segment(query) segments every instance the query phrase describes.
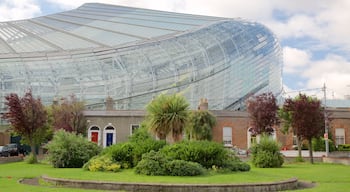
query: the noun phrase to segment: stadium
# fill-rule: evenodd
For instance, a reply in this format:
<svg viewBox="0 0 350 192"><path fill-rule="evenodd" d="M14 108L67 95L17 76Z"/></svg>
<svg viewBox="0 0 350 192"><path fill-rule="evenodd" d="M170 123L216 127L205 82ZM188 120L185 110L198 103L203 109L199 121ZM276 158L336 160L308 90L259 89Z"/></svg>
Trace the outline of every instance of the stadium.
<svg viewBox="0 0 350 192"><path fill-rule="evenodd" d="M5 111L4 96L12 92L21 95L28 89L32 89L34 95L40 97L44 104L51 104L54 99L65 97L73 94L87 105L90 110L105 109L106 98L112 98L115 109L142 109L155 96L162 93L181 93L187 98L193 109L197 107L200 98L208 98L210 110L239 110L244 104L244 100L251 95L270 91L276 95L282 92L282 50L274 34L261 24L244 20L168 12L94 3L87 3L73 10L30 19L4 22L0 22L0 108Z"/></svg>

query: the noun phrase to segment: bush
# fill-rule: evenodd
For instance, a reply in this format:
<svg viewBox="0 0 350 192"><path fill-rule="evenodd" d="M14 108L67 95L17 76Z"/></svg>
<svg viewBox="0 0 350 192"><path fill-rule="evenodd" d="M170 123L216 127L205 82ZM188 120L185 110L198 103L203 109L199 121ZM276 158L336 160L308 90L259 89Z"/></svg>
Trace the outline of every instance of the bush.
<svg viewBox="0 0 350 192"><path fill-rule="evenodd" d="M56 168L80 168L94 156L98 154L102 149L94 143L89 141L81 135L77 135L60 130L60 131L56 132L54 136L52 141L46 146L48 150L48 159L52 164Z"/></svg>
<svg viewBox="0 0 350 192"><path fill-rule="evenodd" d="M210 168L214 165L219 167L223 167L226 159L229 158L228 150L224 148L221 144L215 142L205 141L185 141L171 145L166 146L160 150L163 154L172 159L177 160L182 160L187 161L196 162L200 164L206 168Z"/></svg>
<svg viewBox="0 0 350 192"><path fill-rule="evenodd" d="M152 150L157 151L163 147L167 143L164 141L158 141L150 137L144 137L144 134L139 140L134 138L129 142L116 144L108 147L103 150L101 154L103 155L107 154L111 156L115 162L119 162L122 164L122 168L132 168L138 164L138 163L141 159L143 154L147 153Z"/></svg>
<svg viewBox="0 0 350 192"><path fill-rule="evenodd" d="M167 173L167 175L174 176L191 176L202 175L204 172L204 168L198 163L181 160L171 160L173 161L169 161L166 165Z"/></svg>
<svg viewBox="0 0 350 192"><path fill-rule="evenodd" d="M280 152L280 147L278 143L270 138L269 136L262 136L261 139L260 143L254 145L251 149L252 159L252 163L254 166L264 168L281 167L284 162L283 156Z"/></svg>
<svg viewBox="0 0 350 192"><path fill-rule="evenodd" d="M350 151L350 144L340 144L342 145L338 145L338 151Z"/></svg>
<svg viewBox="0 0 350 192"><path fill-rule="evenodd" d="M319 137L317 138L313 138L312 141L313 150L316 151L326 151L325 148L325 141L323 137ZM331 152L336 150L336 147L334 143L331 139L328 139L329 145L329 151Z"/></svg>
<svg viewBox="0 0 350 192"><path fill-rule="evenodd" d="M142 156L142 160L139 162L135 168L135 172L138 174L151 175L167 175L166 165L168 161L168 159L164 155L159 152L152 151L148 153L147 153Z"/></svg>
<svg viewBox="0 0 350 192"><path fill-rule="evenodd" d="M85 170L94 171L107 171L116 172L120 170L121 169L121 165L119 163L115 163L110 156L106 155L102 155L104 156L96 156L89 160L83 167Z"/></svg>
<svg viewBox="0 0 350 192"><path fill-rule="evenodd" d="M130 168L134 167L133 160L133 152L134 146L132 143L128 142L124 143L121 143L110 146L107 148L110 148L105 151L108 151L108 155L109 155L112 157L113 161L118 162L122 165L122 168ZM104 152L103 154L105 154Z"/></svg>
<svg viewBox="0 0 350 192"><path fill-rule="evenodd" d="M137 165L137 164L141 159L143 154L150 152L151 150L158 151L166 145L166 141L164 140L155 140L149 133L145 127L141 124L141 128L138 129L134 134L129 137L129 142L133 144L134 145L133 154L133 165Z"/></svg>
<svg viewBox="0 0 350 192"><path fill-rule="evenodd" d="M235 161L231 160L226 162L224 167L223 168L224 172L226 170L233 172L231 171L235 172L239 171L243 172L250 171L250 167L251 168L249 164L239 161Z"/></svg>

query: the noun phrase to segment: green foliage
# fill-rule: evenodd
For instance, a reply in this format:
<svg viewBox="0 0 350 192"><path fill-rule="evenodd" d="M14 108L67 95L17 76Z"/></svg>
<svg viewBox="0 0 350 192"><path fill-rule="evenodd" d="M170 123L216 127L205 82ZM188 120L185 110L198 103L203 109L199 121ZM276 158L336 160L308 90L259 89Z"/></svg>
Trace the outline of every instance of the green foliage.
<svg viewBox="0 0 350 192"><path fill-rule="evenodd" d="M299 156L295 158L295 162L304 162L304 161L303 157Z"/></svg>
<svg viewBox="0 0 350 192"><path fill-rule="evenodd" d="M133 155L134 146L132 143L128 142L125 143L121 143L113 145L108 147L108 155L109 153L113 160L113 161L118 162L122 165L122 168L130 168L134 167L134 153Z"/></svg>
<svg viewBox="0 0 350 192"><path fill-rule="evenodd" d="M98 154L101 150L99 146L94 143L89 141L81 135L77 135L61 130L56 132L54 136L52 141L46 146L48 150L48 158L54 167L59 168L80 168L94 156Z"/></svg>
<svg viewBox="0 0 350 192"><path fill-rule="evenodd" d="M111 156L115 162L120 162L123 168L131 168L137 165L141 159L142 155L152 150L159 151L167 143L163 140L156 140L152 138L145 128L140 128L130 137L129 142L121 143L110 146L104 149L101 153L101 155L107 154Z"/></svg>
<svg viewBox="0 0 350 192"><path fill-rule="evenodd" d="M325 141L323 137L319 137L317 138L313 138L312 141L312 146L314 151L326 151L325 148ZM336 150L336 147L333 141L334 140L328 139L329 147L329 151L331 152Z"/></svg>
<svg viewBox="0 0 350 192"><path fill-rule="evenodd" d="M160 151L168 157L172 159L183 160L187 161L196 162L200 164L206 168L210 168L214 165L219 167L223 167L225 160L229 157L228 150L218 143L214 142L206 141L184 141L179 143L171 145L166 146Z"/></svg>
<svg viewBox="0 0 350 192"><path fill-rule="evenodd" d="M159 152L151 151L151 152L144 154L141 161L139 162L135 168L135 172L139 174L150 175L158 175L181 176L191 176L200 175L204 173L204 168L199 164L194 162L190 162L182 160L172 160L167 157L163 154Z"/></svg>
<svg viewBox="0 0 350 192"><path fill-rule="evenodd" d="M120 171L121 167L121 165L120 164L113 161L112 157L111 157L107 155L103 155L101 156L96 156L92 158L86 163L84 164L83 169L90 171L105 171L116 172Z"/></svg>
<svg viewBox="0 0 350 192"><path fill-rule="evenodd" d="M340 144L342 145L338 145L338 151L350 151L350 144Z"/></svg>
<svg viewBox="0 0 350 192"><path fill-rule="evenodd" d="M216 122L216 117L208 111L206 110L204 111L192 111L190 115L190 120L188 126L187 126L185 131L188 138L188 139L193 140L212 140L212 128L215 126Z"/></svg>
<svg viewBox="0 0 350 192"><path fill-rule="evenodd" d="M25 162L29 164L33 164L38 162L37 161L34 156L33 153L30 153L30 155L26 156L24 159Z"/></svg>
<svg viewBox="0 0 350 192"><path fill-rule="evenodd" d="M231 160L229 162L228 160L226 164L225 162L225 165L223 169L224 171L227 170L231 172L235 172L239 171L243 172L250 171L251 168L249 164L239 161L235 161Z"/></svg>
<svg viewBox="0 0 350 192"><path fill-rule="evenodd" d="M256 144L251 148L252 160L252 164L257 167L264 168L266 168L281 167L284 162L283 156L280 152L280 146L278 143L267 136L262 134L261 138L260 143Z"/></svg>
<svg viewBox="0 0 350 192"><path fill-rule="evenodd" d="M176 142L180 140L186 123L187 123L189 114L189 104L184 97L177 94L171 95L164 95L160 95L149 103L146 108L147 112L147 116L145 121L151 132L155 134L160 140L165 140L169 133L171 134L172 140Z"/></svg>
<svg viewBox="0 0 350 192"><path fill-rule="evenodd" d="M142 156L142 160L139 162L135 168L135 172L138 174L151 175L167 175L167 172L166 165L168 161L167 157L163 154L159 152L158 152L153 151L153 150L148 153L147 153Z"/></svg>
<svg viewBox="0 0 350 192"><path fill-rule="evenodd" d="M204 172L205 171L203 167L198 163L181 160L171 160L173 161L169 161L166 165L167 173L167 175L174 176L191 176L202 175Z"/></svg>

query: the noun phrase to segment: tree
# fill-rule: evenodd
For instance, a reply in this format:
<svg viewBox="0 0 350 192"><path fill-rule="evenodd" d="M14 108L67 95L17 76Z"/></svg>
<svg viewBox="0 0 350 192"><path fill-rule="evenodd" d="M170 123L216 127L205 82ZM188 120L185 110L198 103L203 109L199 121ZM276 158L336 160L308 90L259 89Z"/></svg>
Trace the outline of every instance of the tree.
<svg viewBox="0 0 350 192"><path fill-rule="evenodd" d="M64 98L62 99L62 103L58 104L58 103L53 105L52 107L53 125L55 130L63 129L68 132L73 132L77 134L87 135L86 134L86 122L85 118L83 114L83 110L85 109L84 103L77 100L77 98L73 95L71 95L68 99Z"/></svg>
<svg viewBox="0 0 350 192"><path fill-rule="evenodd" d="M281 118L283 119L284 129L286 132L290 128L292 128L293 133L297 136L298 140L298 144L299 156L301 159L301 140L305 139L308 141L309 147L310 158L310 162L313 163L312 142L312 138L316 138L320 136L324 129L324 110L321 106L321 102L316 98L309 97L304 94L300 94L294 99L289 98L285 100L283 107L279 113Z"/></svg>
<svg viewBox="0 0 350 192"><path fill-rule="evenodd" d="M265 133L270 134L274 131L273 130L272 126L278 124L279 120L277 114L278 107L276 103L276 99L273 94L271 92L267 93L263 93L263 94L251 97L247 102L247 111L249 114L249 116L252 121L253 127L252 125L253 131L254 133L259 134Z"/></svg>
<svg viewBox="0 0 350 192"><path fill-rule="evenodd" d="M191 112L189 120L190 122L186 129L186 133L187 137L191 140L212 140L212 130L216 123L216 117L207 110L198 110L200 111L195 111Z"/></svg>
<svg viewBox="0 0 350 192"><path fill-rule="evenodd" d="M45 138L47 134L48 125L46 125L47 119L47 114L44 107L41 102L40 98L37 99L33 98L31 90L28 90L25 94L21 99L16 93L12 93L4 97L6 100L5 105L8 106L8 112L4 114L3 118L9 121L14 132L21 136L23 141L22 142L31 146L31 150L33 157L33 163L37 163L37 159L35 151L35 146L40 144Z"/></svg>
<svg viewBox="0 0 350 192"><path fill-rule="evenodd" d="M188 107L189 109L189 104L184 97L176 94L172 95L165 95L160 95L149 103L146 108L147 112L146 122L148 126L150 131L155 134L158 138L162 140L166 140L168 135L170 134L173 141L175 142L180 140L186 123L187 123L189 114Z"/></svg>

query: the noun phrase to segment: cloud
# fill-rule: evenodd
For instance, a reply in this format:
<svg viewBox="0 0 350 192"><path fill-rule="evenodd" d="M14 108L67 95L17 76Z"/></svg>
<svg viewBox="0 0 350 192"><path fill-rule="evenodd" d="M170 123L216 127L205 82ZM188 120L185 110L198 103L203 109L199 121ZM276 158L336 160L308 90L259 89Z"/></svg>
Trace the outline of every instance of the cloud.
<svg viewBox="0 0 350 192"><path fill-rule="evenodd" d="M283 69L285 73L297 73L301 70L303 69L310 63L311 53L310 53L306 51L295 48L289 47L287 46L283 48L284 64L284 69Z"/></svg>
<svg viewBox="0 0 350 192"><path fill-rule="evenodd" d="M343 99L345 95L349 95L350 91L347 87L350 83L350 63L347 59L342 56L332 54L328 54L324 60L314 61L301 75L309 79L306 85L309 88L313 88L322 87L324 82L326 85L334 94L335 98Z"/></svg>
<svg viewBox="0 0 350 192"><path fill-rule="evenodd" d="M35 17L41 13L40 7L36 0L2 0L0 3L0 21L4 21L17 20Z"/></svg>

